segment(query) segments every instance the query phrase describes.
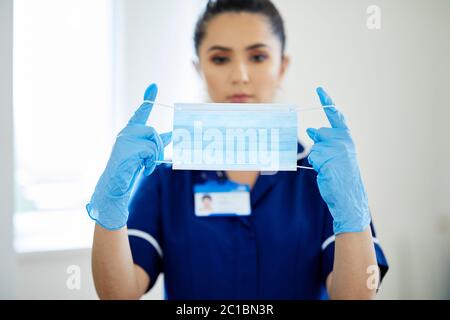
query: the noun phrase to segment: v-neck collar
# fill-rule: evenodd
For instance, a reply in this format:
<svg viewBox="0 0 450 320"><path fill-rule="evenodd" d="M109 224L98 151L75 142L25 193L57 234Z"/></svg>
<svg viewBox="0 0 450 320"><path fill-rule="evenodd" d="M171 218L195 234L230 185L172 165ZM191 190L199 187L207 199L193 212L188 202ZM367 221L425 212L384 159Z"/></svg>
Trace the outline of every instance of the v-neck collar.
<svg viewBox="0 0 450 320"><path fill-rule="evenodd" d="M251 204L252 209L256 208L257 205L272 188L280 178L283 172L274 172L271 174L264 174L260 173L256 180L254 185L250 192L250 196ZM194 178L195 183L204 183L209 180L224 181L224 182L229 180L227 176L225 171L196 171L195 176L194 174L195 180ZM303 153L305 149L299 142L297 145L297 152L299 155ZM250 226L249 222L248 217L240 217L240 219L245 225Z"/></svg>
<svg viewBox="0 0 450 320"><path fill-rule="evenodd" d="M272 174L259 174L257 178L253 187L250 192L251 200L251 204L253 208L265 194L270 190L273 185L277 180L277 178L280 174L279 172L275 172ZM195 183L203 183L210 180L221 181L225 182L230 180L227 176L225 171L197 171L194 178Z"/></svg>

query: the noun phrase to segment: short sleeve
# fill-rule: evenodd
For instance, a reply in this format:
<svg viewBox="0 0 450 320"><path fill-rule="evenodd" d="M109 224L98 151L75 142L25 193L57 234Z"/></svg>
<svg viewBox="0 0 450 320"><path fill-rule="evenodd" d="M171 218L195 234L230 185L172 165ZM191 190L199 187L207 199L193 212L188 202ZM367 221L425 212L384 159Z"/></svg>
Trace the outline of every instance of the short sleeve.
<svg viewBox="0 0 450 320"><path fill-rule="evenodd" d="M326 283L326 279L330 273L333 269L334 257L334 246L335 238L333 230L333 220L330 212L327 207L324 210L325 217L324 222L325 220L321 249L321 259L322 263L321 268L321 275L325 285ZM387 272L389 267L386 258L382 249L379 241L376 235L375 229L372 221L370 225L374 244L377 263L380 269L380 284Z"/></svg>
<svg viewBox="0 0 450 320"><path fill-rule="evenodd" d="M127 225L129 240L133 261L145 270L151 279L150 284L146 291L147 292L152 288L162 270L162 258L163 254L161 244L161 214L160 193L161 193L159 172L158 167L151 176L146 176L141 173L132 194L129 205L129 216Z"/></svg>

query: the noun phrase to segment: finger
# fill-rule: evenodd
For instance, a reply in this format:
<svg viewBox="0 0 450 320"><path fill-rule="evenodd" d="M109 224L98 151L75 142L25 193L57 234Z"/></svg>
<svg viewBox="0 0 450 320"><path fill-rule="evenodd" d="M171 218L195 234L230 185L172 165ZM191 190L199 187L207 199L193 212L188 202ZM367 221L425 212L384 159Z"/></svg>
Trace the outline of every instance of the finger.
<svg viewBox="0 0 450 320"><path fill-rule="evenodd" d="M163 156L163 148L161 144L162 142L158 134L157 137L155 141L150 141L153 145L152 150L153 151L150 157L147 158L144 163L145 168L144 171L144 175L147 176L151 175L155 169L157 165L155 162L157 160L162 160Z"/></svg>
<svg viewBox="0 0 450 320"><path fill-rule="evenodd" d="M144 171L144 175L148 176L153 172L156 167L156 163L154 162L156 158L156 154L153 153L150 157L145 160L144 164L145 168Z"/></svg>
<svg viewBox="0 0 450 320"><path fill-rule="evenodd" d="M143 133L142 136L146 139L151 141L154 137L158 136L158 134L156 130L152 127L146 126L142 126L142 129L141 129Z"/></svg>
<svg viewBox="0 0 450 320"><path fill-rule="evenodd" d="M316 90L316 91L319 96L319 98L321 102L322 106L327 106L334 105L334 103L332 99L322 87L318 87Z"/></svg>
<svg viewBox="0 0 450 320"><path fill-rule="evenodd" d="M159 134L157 134L155 130L151 127L145 127L152 130L153 130L154 134L149 131L150 136L147 136L146 139L141 139L136 141L139 147L138 148L143 151L140 154L140 158L144 159L146 167L154 161L157 160L163 160L164 154L164 143Z"/></svg>
<svg viewBox="0 0 450 320"><path fill-rule="evenodd" d="M311 152L307 158L308 162L313 168L317 173L319 169L319 167L317 165L317 164L314 158L314 154L312 153Z"/></svg>
<svg viewBox="0 0 450 320"><path fill-rule="evenodd" d="M154 142L156 143L157 149L157 155L156 160L163 160L164 156L164 144L162 139L160 135L158 134L157 133L154 137Z"/></svg>
<svg viewBox="0 0 450 320"><path fill-rule="evenodd" d="M320 141L318 136L317 133L318 130L314 128L308 128L306 131L308 135L314 142L315 143L319 142Z"/></svg>
<svg viewBox="0 0 450 320"><path fill-rule="evenodd" d="M172 134L171 132L167 132L169 133L164 133L160 135L158 135L158 138L154 137L158 140L156 144L159 151L157 156L148 158L145 162L145 166L144 175L149 176L155 169L157 165L154 161L156 157L158 161L159 160L164 160L164 150L163 148L169 144L171 140Z"/></svg>
<svg viewBox="0 0 450 320"><path fill-rule="evenodd" d="M349 135L348 131L345 129L321 127L323 128L315 129L314 128L314 132L310 134L314 134L314 137L316 141L326 141L331 140L329 141L340 140L344 140L348 139Z"/></svg>
<svg viewBox="0 0 450 320"><path fill-rule="evenodd" d="M153 103L145 102L137 109L137 110L130 120L128 124L141 124L145 125L148 119L150 114L153 107ZM151 84L147 89L145 92L144 96L144 100L154 101L156 98L158 90L156 84Z"/></svg>
<svg viewBox="0 0 450 320"><path fill-rule="evenodd" d="M317 87L317 93L321 102L322 106L333 106L331 107L324 108L324 111L329 121L331 126L334 128L348 128L346 124L345 119L342 113L337 110L334 106L334 103L330 96L329 96L323 88L319 87L318 89Z"/></svg>
<svg viewBox="0 0 450 320"><path fill-rule="evenodd" d="M149 176L154 170L156 166L157 165L153 162L158 158L159 151L158 150L157 142L153 141L145 141L142 145L142 147L143 151L139 152L139 157L140 157L145 169L144 170L144 175Z"/></svg>
<svg viewBox="0 0 450 320"><path fill-rule="evenodd" d="M348 129L345 119L345 118L341 112L334 107L329 107L331 108L323 108L325 109L325 113L333 129L334 128Z"/></svg>
<svg viewBox="0 0 450 320"><path fill-rule="evenodd" d="M163 153L163 148L162 141L158 134L156 134L149 140L142 140L138 141L139 147L146 151L148 155L145 159L152 158L152 162L154 160L160 160L162 151Z"/></svg>
<svg viewBox="0 0 450 320"><path fill-rule="evenodd" d="M165 148L169 143L170 145L170 143L172 139L172 132L168 132L166 133L162 133L160 136L164 146Z"/></svg>
<svg viewBox="0 0 450 320"><path fill-rule="evenodd" d="M149 126L143 125L135 125L131 126L128 126L123 129L119 134L119 136L124 136L144 139L148 140L152 140L154 136L158 134L154 128Z"/></svg>
<svg viewBox="0 0 450 320"><path fill-rule="evenodd" d="M313 168L314 168L318 173L321 168L332 156L325 149L319 150L321 149L314 149L316 150L312 150L308 156L308 161Z"/></svg>
<svg viewBox="0 0 450 320"><path fill-rule="evenodd" d="M310 153L316 152L319 153L326 151L326 146L321 143L318 143L314 144L311 148Z"/></svg>
<svg viewBox="0 0 450 320"><path fill-rule="evenodd" d="M145 150L140 151L138 154L139 158L143 161L145 162L148 159L152 157L154 153L151 149L145 148Z"/></svg>

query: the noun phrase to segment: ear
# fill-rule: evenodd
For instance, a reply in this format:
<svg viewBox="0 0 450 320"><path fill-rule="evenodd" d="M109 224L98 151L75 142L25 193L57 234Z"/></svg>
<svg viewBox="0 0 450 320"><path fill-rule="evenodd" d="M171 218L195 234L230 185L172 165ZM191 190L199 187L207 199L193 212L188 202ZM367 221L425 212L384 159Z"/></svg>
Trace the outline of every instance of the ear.
<svg viewBox="0 0 450 320"><path fill-rule="evenodd" d="M192 64L198 75L201 77L201 69L200 64L198 60L199 59L193 59L192 62Z"/></svg>
<svg viewBox="0 0 450 320"><path fill-rule="evenodd" d="M280 80L284 77L289 66L291 60L289 56L285 55L284 54L282 61L280 69L280 75L279 73L280 79Z"/></svg>

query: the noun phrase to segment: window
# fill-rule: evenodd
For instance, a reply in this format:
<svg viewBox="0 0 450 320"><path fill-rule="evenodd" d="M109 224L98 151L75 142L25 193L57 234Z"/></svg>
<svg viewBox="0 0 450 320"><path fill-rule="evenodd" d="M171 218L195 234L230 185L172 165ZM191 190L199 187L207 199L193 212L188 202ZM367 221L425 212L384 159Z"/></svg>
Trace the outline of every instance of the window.
<svg viewBox="0 0 450 320"><path fill-rule="evenodd" d="M14 111L16 208L14 220L15 228L15 247L18 252L28 251L62 249L91 245L93 224L87 216L84 207L107 160L113 140L113 111L110 99L112 78L111 3L107 0L14 0Z"/></svg>

